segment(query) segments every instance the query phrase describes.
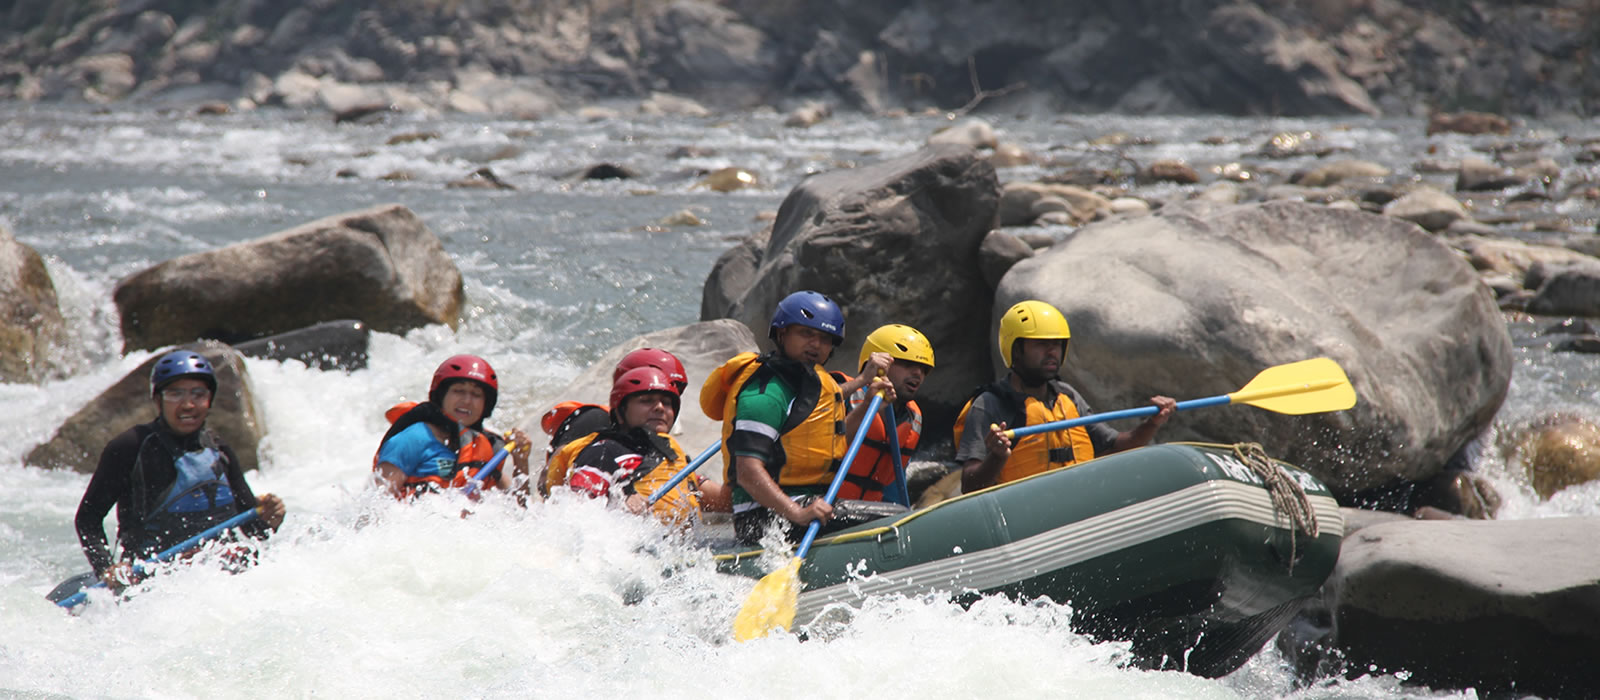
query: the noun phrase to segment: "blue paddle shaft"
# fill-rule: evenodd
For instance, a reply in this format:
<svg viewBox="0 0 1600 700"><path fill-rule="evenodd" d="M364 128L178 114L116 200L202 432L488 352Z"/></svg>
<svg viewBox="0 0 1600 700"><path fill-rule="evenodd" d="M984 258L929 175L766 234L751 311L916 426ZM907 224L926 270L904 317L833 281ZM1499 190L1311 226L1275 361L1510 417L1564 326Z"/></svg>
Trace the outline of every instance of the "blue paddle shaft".
<svg viewBox="0 0 1600 700"><path fill-rule="evenodd" d="M1088 415L1079 418L1020 427L1012 430L1013 435L1017 438L1040 433L1068 429L1075 427L1118 419L1155 415L1160 411L1159 407L1152 405L1142 407ZM1215 396L1179 402L1175 405L1177 411L1227 404L1232 402L1229 394Z"/></svg>
<svg viewBox="0 0 1600 700"><path fill-rule="evenodd" d="M502 447L482 469L477 472L462 489L463 494L471 496L476 491L484 480L494 472L509 455L509 451Z"/></svg>
<svg viewBox="0 0 1600 700"><path fill-rule="evenodd" d="M191 549L231 528L247 523L259 517L259 512L255 507L233 517L163 551L148 561L134 562L133 569L142 576L148 573L148 567L168 560ZM105 582L98 582L58 602L58 606L71 609L85 600L89 589L106 587Z"/></svg>
<svg viewBox="0 0 1600 700"><path fill-rule="evenodd" d="M899 504L909 507L909 495L904 464L902 460L898 438L898 424L892 401L884 405L886 416L885 432L890 449L896 478L894 485Z"/></svg>
<svg viewBox="0 0 1600 700"><path fill-rule="evenodd" d="M647 507L654 504L663 497L673 488L687 477L718 451L722 442L718 440L695 457L665 484L650 495L647 501Z"/></svg>
<svg viewBox="0 0 1600 700"><path fill-rule="evenodd" d="M824 502L832 504L838 493L853 461L871 426L871 419L877 412L882 402L882 394L875 394L870 403L865 416L850 444L844 459L824 497ZM796 552L796 558L803 559L806 555L821 526L820 520L812 520Z"/></svg>

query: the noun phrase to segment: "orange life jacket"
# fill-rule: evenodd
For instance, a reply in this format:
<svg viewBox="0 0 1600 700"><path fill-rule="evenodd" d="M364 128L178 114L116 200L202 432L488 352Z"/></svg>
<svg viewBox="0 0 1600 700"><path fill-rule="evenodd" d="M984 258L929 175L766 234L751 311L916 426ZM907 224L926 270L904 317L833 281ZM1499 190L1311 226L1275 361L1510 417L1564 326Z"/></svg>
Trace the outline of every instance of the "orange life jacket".
<svg viewBox="0 0 1600 700"><path fill-rule="evenodd" d="M880 414L870 417L873 422L852 463L838 494L837 499L883 501L885 489L897 480L897 472L893 464L892 453L885 430L884 416L880 409ZM909 463L911 454L919 443L922 430L922 413L914 400L906 403L906 415L896 414L897 421L896 432L903 470ZM861 388L850 397L850 410L870 400L866 388Z"/></svg>
<svg viewBox="0 0 1600 700"><path fill-rule="evenodd" d="M996 484L1002 484L1053 469L1069 466L1093 459L1095 455L1093 444L1084 425L1073 428L1020 437L1014 441L1011 455L997 477ZM1005 378L980 388L968 401L958 415L954 429L954 442L959 446L964 431L967 415L974 401L983 394L992 393L999 399L1004 415L991 417L997 423L1003 420L1012 428L1078 418L1077 408L1063 383L1051 382L1056 390L1054 406L1047 406L1036 398L1014 390Z"/></svg>

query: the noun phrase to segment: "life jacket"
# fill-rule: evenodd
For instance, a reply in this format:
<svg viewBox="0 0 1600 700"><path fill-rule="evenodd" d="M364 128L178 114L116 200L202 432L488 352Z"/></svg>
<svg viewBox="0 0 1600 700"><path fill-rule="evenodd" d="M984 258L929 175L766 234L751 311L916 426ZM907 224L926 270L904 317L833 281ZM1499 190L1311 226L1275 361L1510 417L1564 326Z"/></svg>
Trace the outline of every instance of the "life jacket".
<svg viewBox="0 0 1600 700"><path fill-rule="evenodd" d="M403 402L387 410L385 415L393 424L380 443L380 449L383 442L416 423L426 423L440 427L449 435L454 432L454 439L445 443L456 450L456 461L448 474L412 476L405 475L402 498L413 498L421 493L463 488L493 457L505 440L500 436L481 430L481 422L475 427L460 426L444 416L432 404L424 402ZM484 489L493 486L488 480L497 478L498 473L485 478ZM377 469L378 455L375 451L372 468Z"/></svg>
<svg viewBox="0 0 1600 700"><path fill-rule="evenodd" d="M551 462L556 454L575 440L591 435L611 425L611 417L605 407L576 401L564 401L551 408L541 417L541 428L552 437L545 450L545 465L536 485L541 496L549 496L551 485L558 485L565 480L565 469L562 475L553 479L550 475Z"/></svg>
<svg viewBox="0 0 1600 700"><path fill-rule="evenodd" d="M651 496L689 463L680 444L668 434L656 434L649 449L641 449L617 431L608 430L583 436L562 447L552 459L547 474L547 487L552 489L563 484L592 497L601 497L620 487L625 493ZM651 506L652 513L665 524L688 524L700 510L699 494L687 479L677 484ZM602 438L609 438L634 453L628 463L619 462L616 470L608 473L587 465L572 469L577 456L593 443Z"/></svg>
<svg viewBox="0 0 1600 700"><path fill-rule="evenodd" d="M1085 425L1069 429L1053 431L1018 438L1013 443L1011 455L997 477L996 484L1005 483L1053 469L1074 465L1095 458L1094 448ZM995 423L1005 422L1009 429L1077 418L1079 414L1066 385L1058 381L1050 382L1055 391L1054 406L1048 406L1033 397L1014 390L1005 378L979 388L966 403L956 419L954 430L955 444L960 445L968 412L976 399L984 393L994 394L999 400L1000 415L990 416Z"/></svg>
<svg viewBox="0 0 1600 700"><path fill-rule="evenodd" d="M798 486L830 483L847 448L844 432L845 404L839 385L827 372L816 366L806 368L798 362L777 360L775 352L763 355L747 352L736 356L710 373L700 393L701 407L708 417L723 422L721 451L727 483L737 484L735 462L727 443L735 430L736 401L741 389L750 381L775 381L781 376L796 386L796 395L784 423L779 429L779 438L773 458L765 466L779 486Z"/></svg>
<svg viewBox="0 0 1600 700"><path fill-rule="evenodd" d="M133 472L134 493L146 493L145 474L146 457L170 459L177 474L173 482L144 506L137 532L118 533L124 548L141 556L164 550L232 517L239 512L227 475L227 457L217 445L214 435L203 427L198 437L201 449L187 452L169 436L155 428L143 440Z"/></svg>
<svg viewBox="0 0 1600 700"><path fill-rule="evenodd" d="M855 500L884 501L884 490L897 481L897 470L893 464L892 451L885 429L885 417L880 408L880 413L870 417L872 423L853 461L837 496L838 500ZM922 413L915 401L907 401L905 413L896 412L896 433L901 460L900 470L904 470L920 440L922 429ZM867 388L861 388L851 396L849 406L850 410L870 400ZM842 374L835 379L850 380Z"/></svg>

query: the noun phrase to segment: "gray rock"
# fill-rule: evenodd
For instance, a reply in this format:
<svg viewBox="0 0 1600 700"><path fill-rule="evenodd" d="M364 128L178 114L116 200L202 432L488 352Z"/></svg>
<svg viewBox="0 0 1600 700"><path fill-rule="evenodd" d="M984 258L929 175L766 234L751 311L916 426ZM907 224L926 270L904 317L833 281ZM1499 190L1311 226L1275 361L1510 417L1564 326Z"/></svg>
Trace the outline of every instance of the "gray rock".
<svg viewBox="0 0 1600 700"><path fill-rule="evenodd" d="M1523 286L1535 291L1534 297L1528 302L1527 309L1529 313L1547 315L1573 315L1589 317L1600 317L1600 260L1586 258L1569 262L1539 262L1530 266Z"/></svg>
<svg viewBox="0 0 1600 700"><path fill-rule="evenodd" d="M1310 171L1298 172L1291 177L1290 183L1307 187L1328 187L1351 180L1371 180L1385 177L1392 173L1390 169L1380 164L1359 160L1341 160L1320 166Z"/></svg>
<svg viewBox="0 0 1600 700"><path fill-rule="evenodd" d="M1325 587L1325 597L1333 615L1333 644L1344 653L1351 668L1381 672L1406 670L1410 681L1436 688L1474 688L1481 692L1578 698L1600 686L1600 668L1589 662L1600 645L1600 564L1592 555L1593 543L1600 534L1600 518L1581 517L1506 521L1443 520L1384 523L1367 527L1345 539L1336 568Z"/></svg>
<svg viewBox="0 0 1600 700"><path fill-rule="evenodd" d="M61 312L55 286L41 256L30 247L19 241L4 226L0 224L0 310L0 377L0 381L8 383L22 383L40 380L53 373L55 364L52 359L66 343L65 322Z"/></svg>
<svg viewBox="0 0 1600 700"><path fill-rule="evenodd" d="M1106 411L1144 405L1155 393L1190 399L1234 392L1267 367L1319 356L1334 357L1349 375L1359 402L1347 411L1292 416L1241 407L1188 412L1175 416L1159 436L1161 440L1260 441L1274 456L1305 467L1341 494L1392 483L1424 480L1439 472L1452 455L1486 428L1504 399L1511 377L1511 342L1493 298L1470 266L1443 244L1410 225L1369 214L1291 202L1254 205L1168 207L1150 217L1093 224L1011 269L995 292L994 315L1023 299L1041 299L1059 307L1072 325L1074 339L1062 373L1094 405Z"/></svg>
<svg viewBox="0 0 1600 700"><path fill-rule="evenodd" d="M986 284L993 288L1010 268L1018 262L1034 255L1034 248L1016 237L999 230L988 232L978 249L978 265Z"/></svg>
<svg viewBox="0 0 1600 700"><path fill-rule="evenodd" d="M828 367L854 374L860 339L882 324L902 322L927 335L938 357L937 382L929 382L918 398L932 434L947 426L972 387L991 378L983 364L989 342L972 332L971 319L988 317L990 291L974 263L983 237L994 227L1000 189L993 168L971 148L943 145L857 169L828 172L806 178L785 198L750 288L729 307L711 307L712 291L703 298L703 318L731 317L743 321L763 339L777 301L799 289L811 289L829 295L841 305L847 318L846 339ZM724 289L714 276L707 281L707 290Z"/></svg>
<svg viewBox="0 0 1600 700"><path fill-rule="evenodd" d="M415 214L401 205L385 205L320 219L269 236L163 262L119 282L112 294L120 314L125 351L153 348L203 337L233 342L288 331L329 320L360 319L376 331L399 333L428 324L457 325L463 296L461 275L437 238Z"/></svg>
<svg viewBox="0 0 1600 700"><path fill-rule="evenodd" d="M1431 232L1437 232L1445 229L1457 220L1470 218L1464 206L1452 196L1429 186L1419 186L1407 194L1383 206L1383 215L1413 222Z"/></svg>
<svg viewBox="0 0 1600 700"><path fill-rule="evenodd" d="M96 469L99 455L108 441L133 425L153 420L160 412L151 393L149 381L150 373L159 356L152 356L67 419L48 441L31 449L23 463L48 469L71 469L81 473L91 473ZM214 340L178 346L199 352L212 362L217 375L218 389L213 399L206 426L215 431L237 454L244 469L254 469L258 464L258 446L264 431L243 357L231 347Z"/></svg>
<svg viewBox="0 0 1600 700"><path fill-rule="evenodd" d="M370 333L365 324L357 320L339 320L316 324L305 328L238 343L234 347L240 354L250 357L280 361L295 360L315 369L351 371L366 368Z"/></svg>

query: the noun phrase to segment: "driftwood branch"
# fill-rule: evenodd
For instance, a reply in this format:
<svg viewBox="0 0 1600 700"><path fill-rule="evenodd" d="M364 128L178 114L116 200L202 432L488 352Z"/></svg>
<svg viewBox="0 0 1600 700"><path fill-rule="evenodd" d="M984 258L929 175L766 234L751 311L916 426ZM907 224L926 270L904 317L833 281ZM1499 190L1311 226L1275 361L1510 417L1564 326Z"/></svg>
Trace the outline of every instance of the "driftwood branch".
<svg viewBox="0 0 1600 700"><path fill-rule="evenodd" d="M987 98L1003 96L1025 88L1027 82L1018 82L996 90L983 90L976 72L974 56L968 56L969 79L975 96L967 103L949 114L951 118L963 116L974 109Z"/></svg>

